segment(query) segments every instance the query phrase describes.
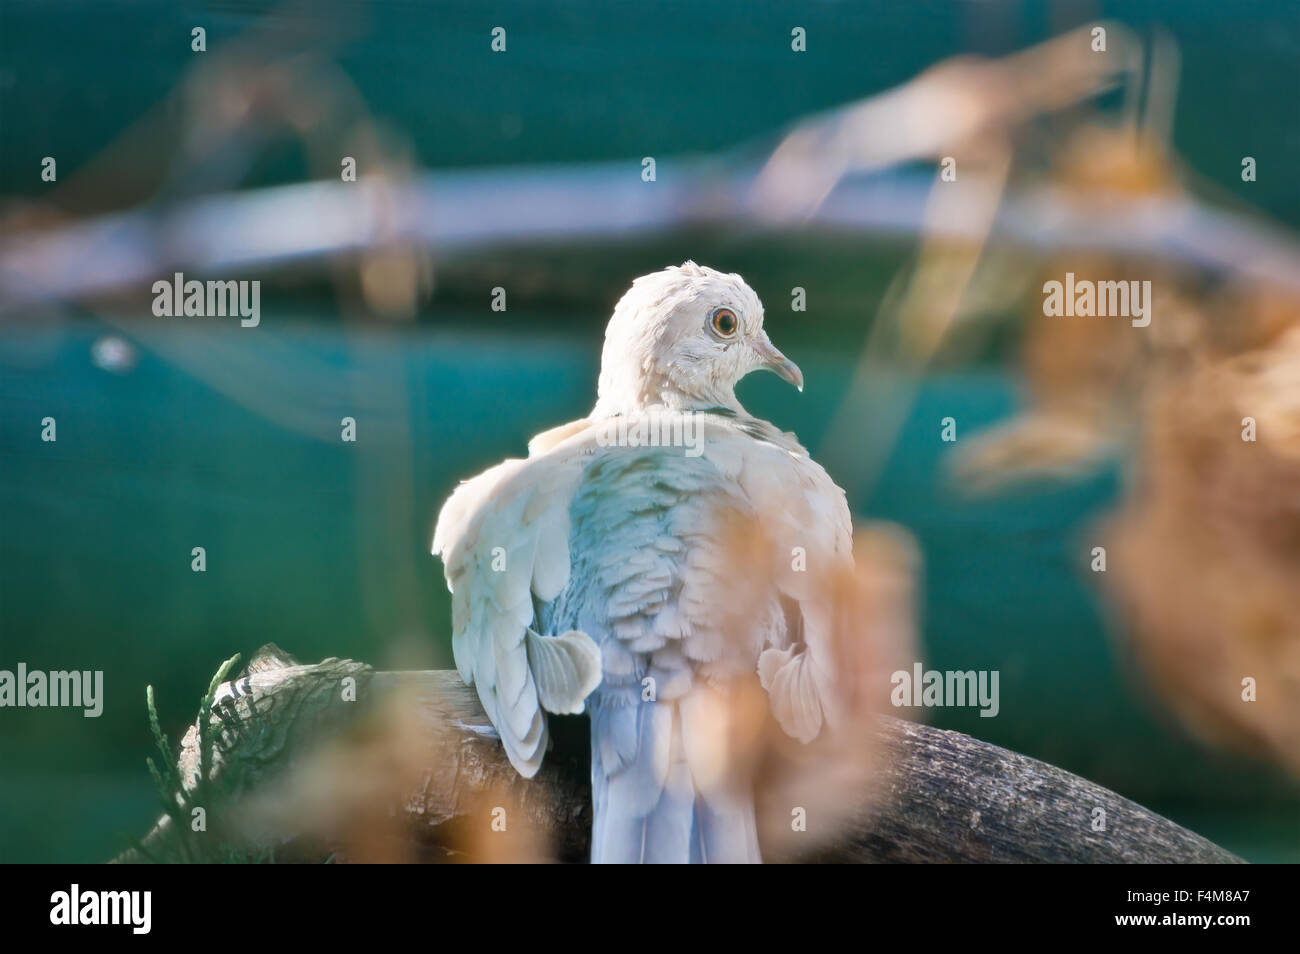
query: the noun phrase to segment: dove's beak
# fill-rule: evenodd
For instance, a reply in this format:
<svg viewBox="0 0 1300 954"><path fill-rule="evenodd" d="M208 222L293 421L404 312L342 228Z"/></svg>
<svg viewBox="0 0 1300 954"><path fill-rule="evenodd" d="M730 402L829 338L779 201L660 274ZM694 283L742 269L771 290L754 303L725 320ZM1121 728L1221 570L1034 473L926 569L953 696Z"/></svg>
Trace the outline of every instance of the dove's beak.
<svg viewBox="0 0 1300 954"><path fill-rule="evenodd" d="M802 373L798 366L783 355L765 336L755 346L755 350L759 358L759 366L775 373L784 380L793 385L802 393L804 382Z"/></svg>

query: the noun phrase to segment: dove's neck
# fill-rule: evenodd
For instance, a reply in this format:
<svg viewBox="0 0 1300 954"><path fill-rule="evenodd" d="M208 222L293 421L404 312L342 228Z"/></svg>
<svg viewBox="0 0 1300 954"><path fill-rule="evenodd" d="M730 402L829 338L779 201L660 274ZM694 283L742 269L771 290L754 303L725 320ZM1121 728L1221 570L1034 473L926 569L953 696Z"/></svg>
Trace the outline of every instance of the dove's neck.
<svg viewBox="0 0 1300 954"><path fill-rule="evenodd" d="M598 391L598 399L590 417L597 418L632 415L653 408L680 411L702 411L726 408L738 414L745 414L731 387L720 384L684 389L665 376L646 375L633 380L617 380L602 373Z"/></svg>

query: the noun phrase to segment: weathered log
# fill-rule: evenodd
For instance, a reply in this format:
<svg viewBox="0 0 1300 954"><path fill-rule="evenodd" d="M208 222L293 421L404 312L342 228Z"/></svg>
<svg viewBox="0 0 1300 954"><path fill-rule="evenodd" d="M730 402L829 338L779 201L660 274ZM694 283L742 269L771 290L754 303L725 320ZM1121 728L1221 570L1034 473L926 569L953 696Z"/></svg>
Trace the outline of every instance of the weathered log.
<svg viewBox="0 0 1300 954"><path fill-rule="evenodd" d="M584 720L557 720L560 738L535 779L523 780L512 769L474 693L454 671L374 672L360 663L331 659L314 666L298 666L285 655L264 651L244 675L220 687L206 734L212 742L202 771L199 726L191 727L180 752L178 811L165 815L137 847L117 860L216 860L223 854L203 848L205 836L180 830L200 801L210 816L220 816L219 839L269 845L285 859L318 857L430 860L493 858L492 840L474 836L490 829L493 810L508 804L512 831L529 835L506 857L581 860L587 856L591 814ZM1240 862L1229 852L1137 804L1056 767L961 734L883 717L877 730L892 754L874 780L880 795L843 827L835 844L801 860L854 862ZM362 814L370 823L352 824Z"/></svg>

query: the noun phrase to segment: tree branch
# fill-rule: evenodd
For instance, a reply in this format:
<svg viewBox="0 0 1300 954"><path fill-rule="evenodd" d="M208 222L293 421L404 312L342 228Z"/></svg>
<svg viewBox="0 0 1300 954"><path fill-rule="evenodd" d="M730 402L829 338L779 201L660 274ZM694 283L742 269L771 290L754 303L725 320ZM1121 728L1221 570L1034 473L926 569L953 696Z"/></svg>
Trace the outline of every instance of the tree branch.
<svg viewBox="0 0 1300 954"><path fill-rule="evenodd" d="M265 648L244 674L219 688L207 734L215 740L210 770L199 777L199 727L186 733L177 768L184 790L171 794L180 809L164 815L142 842L116 860L221 860L253 843L292 858L434 860L491 858L490 840L473 834L490 831L492 806L508 805L513 831L529 834L514 857L581 861L588 853L591 817L585 721L555 720L560 738L535 779L523 780L512 769L473 691L454 671L374 672L362 664L334 659L303 667L272 646ZM1228 851L1123 797L1055 767L958 733L884 717L878 730L891 753L874 782L883 796L854 816L835 845L803 860L859 862L1240 862ZM197 806L205 809L207 831L181 831ZM1105 830L1093 830L1096 818L1105 818Z"/></svg>

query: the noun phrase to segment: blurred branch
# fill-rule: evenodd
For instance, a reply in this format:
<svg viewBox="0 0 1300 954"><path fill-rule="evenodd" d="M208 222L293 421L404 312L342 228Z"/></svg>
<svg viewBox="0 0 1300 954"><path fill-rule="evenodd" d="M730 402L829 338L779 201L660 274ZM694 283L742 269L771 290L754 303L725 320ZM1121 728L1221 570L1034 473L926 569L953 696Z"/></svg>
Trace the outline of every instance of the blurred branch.
<svg viewBox="0 0 1300 954"><path fill-rule="evenodd" d="M701 157L661 157L656 181L642 181L639 160L414 174L408 150L394 150L349 77L328 58L348 30L296 35L289 49L272 24L200 62L177 88L167 109L124 139L118 159L81 178L77 195L119 196L123 162L166 153L151 199L130 190L131 209L50 224L22 227L22 216L0 224L0 317L34 306L137 289L176 271L227 274L234 269L264 271L401 247L443 256L512 243L638 239L666 230L705 227L759 230L817 228L863 234L981 242L1002 238L1034 253L1095 248L1226 272L1300 289L1300 246L1290 234L1255 217L1219 210L1189 195L1137 196L1100 189L1034 185L1034 176L1010 177L1022 131L1038 117L1061 116L1121 85L1128 100L1123 122L1135 125L1139 103L1154 131L1167 136L1177 81L1177 49L1159 34L1149 50L1119 23L1108 23L1110 52L1097 54L1090 38L1094 23L1001 59L958 57L941 62L899 87L794 122L773 150L767 138ZM314 181L249 192L233 188L278 136L302 143ZM985 181L932 205L936 187L956 193L932 173L905 164L961 157L963 177L984 167ZM357 159L357 182L333 181L341 154ZM392 282L381 267L370 279L370 298ZM411 295L401 294L391 310L409 311ZM179 130L167 124L172 111L184 117Z"/></svg>
<svg viewBox="0 0 1300 954"><path fill-rule="evenodd" d="M943 219L927 223L925 214L934 180L929 173L890 172L843 180L811 217L781 222L750 200L754 170L720 173L715 166L684 166L673 182L642 183L633 165L620 163L538 170L466 171L427 175L404 186L380 180L351 183L317 182L221 195L102 216L17 237L0 243L0 317L34 304L120 292L181 271L208 275L243 268L254 273L403 241L426 244L444 256L509 242L609 241L689 227L824 228L848 233L918 235L925 224L939 235L981 241L988 234L986 209L951 207ZM1300 289L1300 246L1283 230L1185 198L1138 198L1042 187L1009 194L993 222L992 233L1037 250L1105 249L1118 254L1145 255Z"/></svg>
<svg viewBox="0 0 1300 954"><path fill-rule="evenodd" d="M259 654L248 673L218 689L213 709L217 752L209 779L198 780L199 738L192 727L182 747L177 773L189 789L200 783L244 796L230 803L241 821L226 828L281 845L303 841L314 812L283 802L268 816L265 803L285 799L284 778L312 763L311 746L328 747L350 737L348 757L319 762L309 774L311 793L347 820L364 811L398 821L396 839L408 841L401 858L483 857L457 847L489 843L492 806L509 804L513 838L523 832L534 845L547 845L542 857L574 861L586 859L591 818L586 748L557 745L534 780L521 779L509 764L474 693L454 671L373 673L361 664L338 660L303 667L277 651ZM836 846L803 860L850 862L1235 862L1239 859L1201 837L1109 791L1052 766L958 733L886 718L879 729L894 754L876 780L885 796L871 814L859 812ZM421 767L412 777L392 758L359 760L359 747L382 747L364 727L368 717L396 698L410 712L416 731L403 737L399 749ZM174 817L163 817L137 848L123 853L118 862L185 858L177 845L204 837L180 832ZM345 679L359 679L357 702L345 701ZM330 844L330 836L317 830L313 844ZM350 776L364 776L368 785L358 790ZM214 861L223 855L199 851L197 857ZM1105 818L1105 831L1093 830L1095 819Z"/></svg>

